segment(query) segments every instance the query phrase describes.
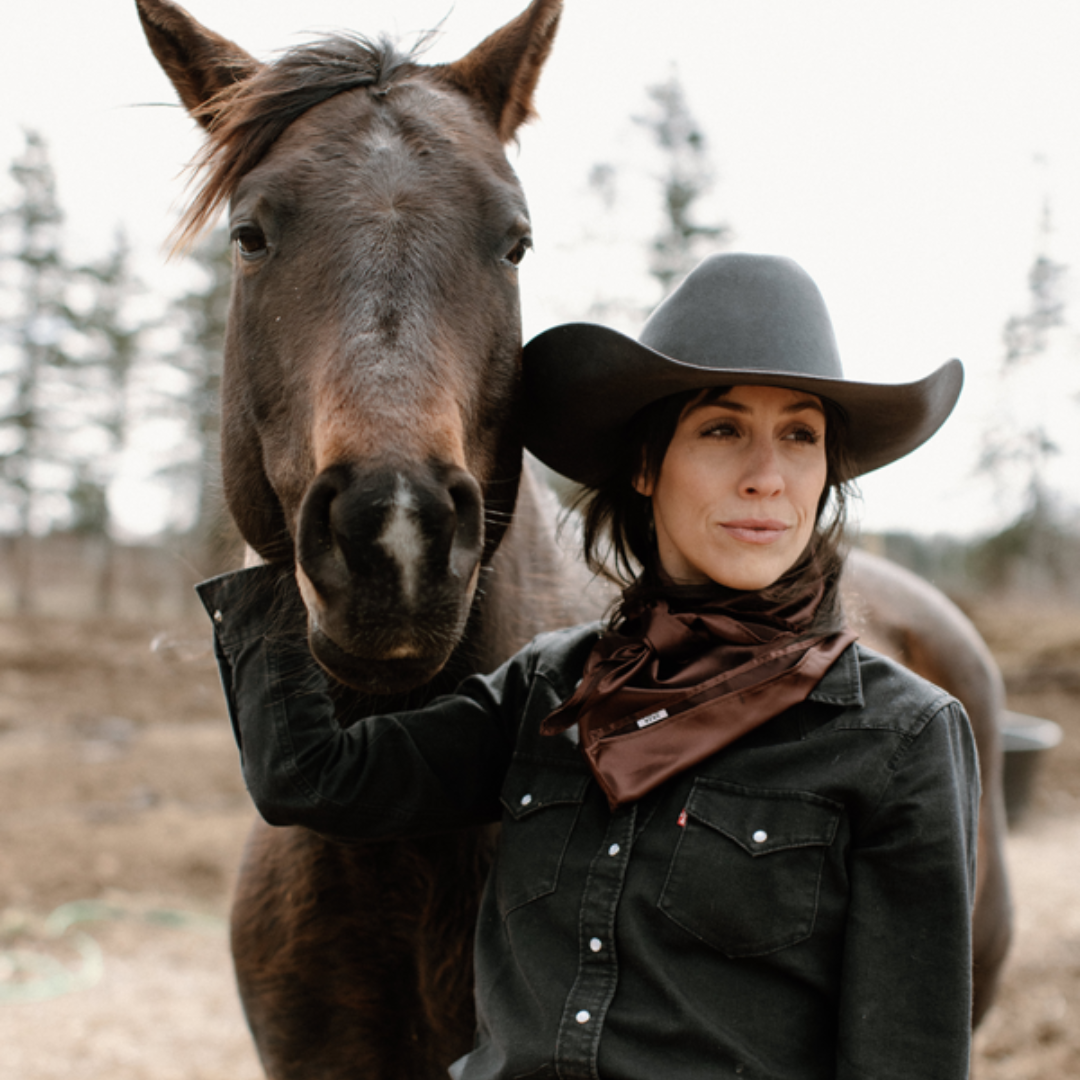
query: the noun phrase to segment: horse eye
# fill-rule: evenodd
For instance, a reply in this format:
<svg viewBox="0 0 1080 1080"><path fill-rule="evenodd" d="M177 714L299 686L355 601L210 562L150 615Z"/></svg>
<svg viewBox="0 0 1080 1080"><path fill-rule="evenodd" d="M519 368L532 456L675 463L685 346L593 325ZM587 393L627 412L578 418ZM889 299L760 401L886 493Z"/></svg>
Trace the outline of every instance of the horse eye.
<svg viewBox="0 0 1080 1080"><path fill-rule="evenodd" d="M533 246L531 238L527 237L523 237L512 247L505 257L508 262L517 267L524 258L527 251Z"/></svg>
<svg viewBox="0 0 1080 1080"><path fill-rule="evenodd" d="M233 232L232 239L236 244L242 257L250 259L259 257L267 253L268 247L266 238L262 231L253 226L246 225L237 227Z"/></svg>

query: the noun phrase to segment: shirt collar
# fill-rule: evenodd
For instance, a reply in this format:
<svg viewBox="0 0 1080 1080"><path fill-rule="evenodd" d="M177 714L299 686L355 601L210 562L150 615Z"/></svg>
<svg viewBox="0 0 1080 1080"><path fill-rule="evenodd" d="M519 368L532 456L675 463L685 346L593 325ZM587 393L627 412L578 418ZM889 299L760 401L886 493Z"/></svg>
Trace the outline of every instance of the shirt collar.
<svg viewBox="0 0 1080 1080"><path fill-rule="evenodd" d="M854 642L838 658L821 679L816 687L808 696L808 700L844 706L862 706L864 701L857 646Z"/></svg>
<svg viewBox="0 0 1080 1080"><path fill-rule="evenodd" d="M270 624L272 611L285 612L286 608L300 603L296 587L283 572L281 567L262 564L226 573L198 584L195 589L203 605L214 624L215 635L222 644L236 644L262 635Z"/></svg>

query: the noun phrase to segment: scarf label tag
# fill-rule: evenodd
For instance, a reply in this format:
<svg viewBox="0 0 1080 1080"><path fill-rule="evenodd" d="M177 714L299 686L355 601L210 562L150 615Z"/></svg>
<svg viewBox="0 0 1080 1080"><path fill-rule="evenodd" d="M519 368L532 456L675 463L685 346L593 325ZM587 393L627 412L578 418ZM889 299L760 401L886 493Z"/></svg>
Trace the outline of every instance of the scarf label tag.
<svg viewBox="0 0 1080 1080"><path fill-rule="evenodd" d="M666 709L661 709L649 715L638 719L636 723L637 728L641 729L649 726L668 717L668 713Z"/></svg>

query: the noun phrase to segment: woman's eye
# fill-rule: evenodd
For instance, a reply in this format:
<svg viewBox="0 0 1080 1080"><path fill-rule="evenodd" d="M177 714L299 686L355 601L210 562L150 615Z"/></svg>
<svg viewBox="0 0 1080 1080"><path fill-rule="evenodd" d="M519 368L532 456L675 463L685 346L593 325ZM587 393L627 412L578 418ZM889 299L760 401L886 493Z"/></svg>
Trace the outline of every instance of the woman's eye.
<svg viewBox="0 0 1080 1080"><path fill-rule="evenodd" d="M528 237L524 237L519 240L515 244L505 256L505 260L514 266L518 266L524 258L526 253L532 246L532 240Z"/></svg>
<svg viewBox="0 0 1080 1080"><path fill-rule="evenodd" d="M243 258L252 259L265 255L268 250L268 245L264 232L253 226L245 225L237 228L233 231L232 238Z"/></svg>
<svg viewBox="0 0 1080 1080"><path fill-rule="evenodd" d="M819 435L815 430L808 428L799 428L790 433L789 437L794 441L816 444L819 440Z"/></svg>
<svg viewBox="0 0 1080 1080"><path fill-rule="evenodd" d="M724 438L733 436L737 434L737 430L734 424L727 422L723 422L709 426L703 433L707 436Z"/></svg>

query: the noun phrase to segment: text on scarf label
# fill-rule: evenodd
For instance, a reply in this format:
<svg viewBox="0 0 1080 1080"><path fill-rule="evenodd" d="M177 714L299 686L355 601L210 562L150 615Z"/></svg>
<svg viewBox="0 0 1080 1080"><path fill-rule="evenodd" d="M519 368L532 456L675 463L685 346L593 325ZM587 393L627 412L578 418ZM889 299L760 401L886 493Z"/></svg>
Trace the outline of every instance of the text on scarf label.
<svg viewBox="0 0 1080 1080"><path fill-rule="evenodd" d="M647 727L655 723L668 717L668 713L666 709L661 709L645 717L640 718L636 721L636 725L639 729Z"/></svg>

